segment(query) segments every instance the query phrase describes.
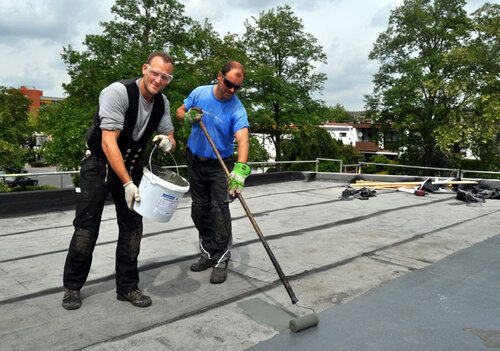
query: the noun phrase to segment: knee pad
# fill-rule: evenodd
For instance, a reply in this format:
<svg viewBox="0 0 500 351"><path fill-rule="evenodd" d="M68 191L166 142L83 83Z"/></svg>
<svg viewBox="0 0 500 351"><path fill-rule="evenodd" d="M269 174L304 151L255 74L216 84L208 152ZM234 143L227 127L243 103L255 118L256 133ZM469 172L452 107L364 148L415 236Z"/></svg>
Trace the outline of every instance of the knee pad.
<svg viewBox="0 0 500 351"><path fill-rule="evenodd" d="M139 253L140 249L140 244L142 239L143 231L142 222L129 231L121 231L119 235L118 246L119 244L119 251L122 255L129 256L132 260L136 259Z"/></svg>
<svg viewBox="0 0 500 351"><path fill-rule="evenodd" d="M75 231L71 243L72 248L78 255L83 256L88 256L92 253L96 243L97 237L92 235L92 233L88 230L80 228L75 228Z"/></svg>

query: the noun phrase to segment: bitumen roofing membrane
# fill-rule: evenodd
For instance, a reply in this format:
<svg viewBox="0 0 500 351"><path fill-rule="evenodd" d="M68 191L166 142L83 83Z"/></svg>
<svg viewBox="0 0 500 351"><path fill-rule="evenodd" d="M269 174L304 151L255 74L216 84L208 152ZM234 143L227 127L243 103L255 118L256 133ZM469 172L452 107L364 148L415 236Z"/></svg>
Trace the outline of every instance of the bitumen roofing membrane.
<svg viewBox="0 0 500 351"><path fill-rule="evenodd" d="M61 307L63 266L72 233L73 208L2 218L0 230L0 350L397 350L490 350L500 347L500 201L492 199L469 207L452 192L427 194L423 196L392 190L376 190L375 196L361 202L358 195L341 200L350 178L319 173L301 179L267 183L256 181L243 189L244 199L299 300L297 304L292 303L250 221L238 200L231 204L234 243L226 282L219 285L209 284L210 270L192 273L188 268L198 257L198 237L190 216L190 197L185 195L169 223L161 223L144 218L144 232L139 259L141 289L153 299L152 306L142 309L116 299L114 273L117 227L114 205L106 204L89 279L81 291L83 305L79 310L67 311ZM314 309L320 321L317 326L295 333L290 331L288 321L312 312L302 306Z"/></svg>

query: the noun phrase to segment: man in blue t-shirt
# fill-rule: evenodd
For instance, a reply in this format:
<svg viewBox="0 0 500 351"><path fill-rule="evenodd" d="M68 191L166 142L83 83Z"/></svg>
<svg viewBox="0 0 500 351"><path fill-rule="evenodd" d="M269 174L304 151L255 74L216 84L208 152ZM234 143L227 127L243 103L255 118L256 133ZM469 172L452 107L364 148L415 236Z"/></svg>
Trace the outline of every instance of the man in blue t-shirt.
<svg viewBox="0 0 500 351"><path fill-rule="evenodd" d="M229 209L228 193L233 196L240 193L245 179L250 172L250 167L246 164L249 152L248 117L245 109L236 95L245 77L244 67L239 62L229 61L218 74L217 84L198 87L184 100L184 104L176 110L176 117L192 129L186 149L186 161L192 201L191 217L199 233L200 259L189 268L193 271L201 271L213 267L210 282L214 284L223 283L227 277L227 269L232 241L231 224L231 217ZM203 116L203 123L228 169L233 169L228 179L202 129L197 123ZM235 139L237 143L237 163L232 159Z"/></svg>

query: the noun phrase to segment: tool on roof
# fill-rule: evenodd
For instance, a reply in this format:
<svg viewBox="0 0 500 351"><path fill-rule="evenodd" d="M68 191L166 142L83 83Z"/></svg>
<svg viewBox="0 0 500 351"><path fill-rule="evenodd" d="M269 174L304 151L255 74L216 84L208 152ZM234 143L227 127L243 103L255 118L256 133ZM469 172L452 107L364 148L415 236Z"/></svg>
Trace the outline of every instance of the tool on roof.
<svg viewBox="0 0 500 351"><path fill-rule="evenodd" d="M235 194L239 200L254 228L270 259L291 300L292 304L296 304L299 300L295 295L290 284L287 279L266 240L262 233L241 194ZM305 308L311 310L313 314L310 314L292 319L289 323L289 326L292 332L296 332L315 326L319 323L319 320L313 309L308 307L297 305L297 307ZM202 120L199 120L199 124L203 131L227 176L229 177L230 173L211 138Z"/></svg>

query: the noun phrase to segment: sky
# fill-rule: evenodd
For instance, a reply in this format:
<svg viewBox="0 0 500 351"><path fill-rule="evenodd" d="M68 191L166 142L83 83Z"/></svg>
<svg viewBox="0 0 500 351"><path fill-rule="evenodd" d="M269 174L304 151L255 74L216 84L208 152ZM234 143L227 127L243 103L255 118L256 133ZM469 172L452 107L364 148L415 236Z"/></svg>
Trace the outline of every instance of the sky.
<svg viewBox="0 0 500 351"><path fill-rule="evenodd" d="M364 95L372 93L372 75L378 71L378 63L367 58L379 34L387 28L391 11L403 4L403 0L290 0L286 1L258 0L179 0L185 7L185 14L202 23L207 18L221 36L231 32L242 36L245 30L244 24L247 19L250 24L255 24L254 18L258 18L260 13L286 4L290 5L295 16L302 20L304 31L315 37L327 56L327 63L318 65L318 71L327 74L327 80L320 97L329 106L340 104L350 111L360 111L364 109ZM64 97L63 83L69 82L65 64L61 58L63 47L70 45L75 49L83 51L87 48L82 44L87 34L102 34L102 28L98 23L112 20L113 16L110 10L116 0L0 0L0 85L17 88L27 86L42 90L44 96ZM466 8L469 13L477 9L487 1L481 0L468 0ZM496 4L500 0L490 0Z"/></svg>

